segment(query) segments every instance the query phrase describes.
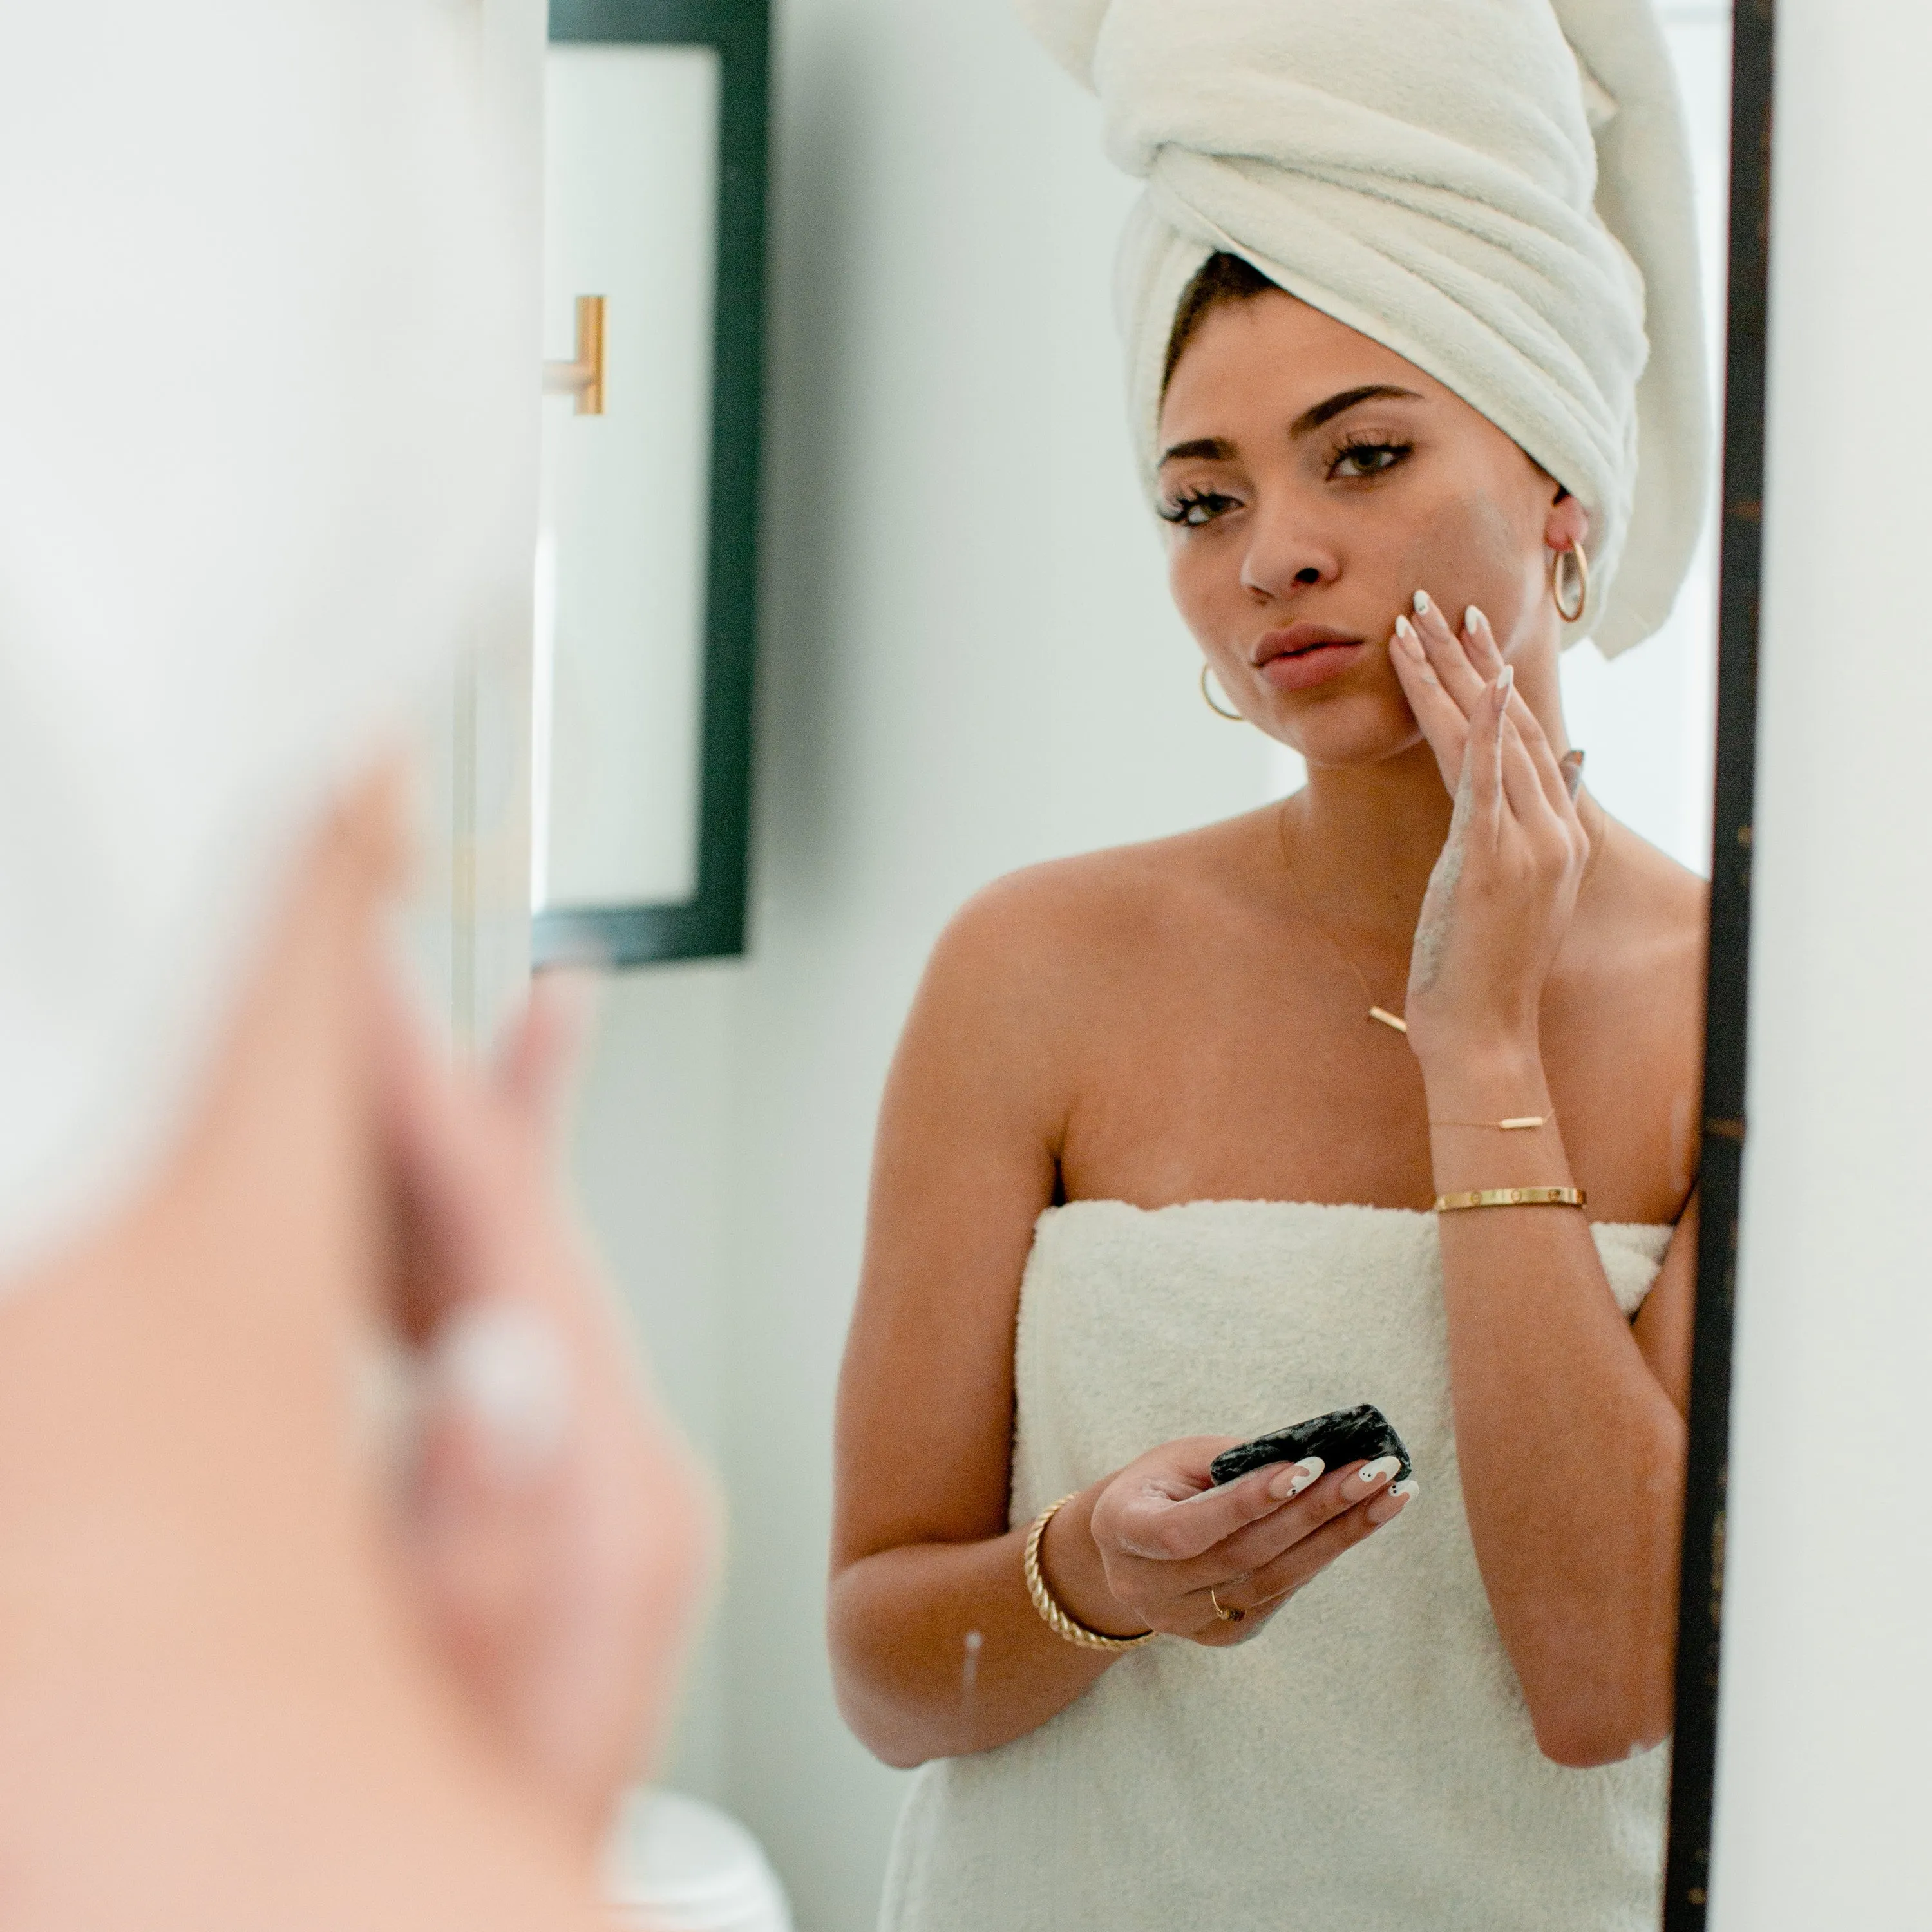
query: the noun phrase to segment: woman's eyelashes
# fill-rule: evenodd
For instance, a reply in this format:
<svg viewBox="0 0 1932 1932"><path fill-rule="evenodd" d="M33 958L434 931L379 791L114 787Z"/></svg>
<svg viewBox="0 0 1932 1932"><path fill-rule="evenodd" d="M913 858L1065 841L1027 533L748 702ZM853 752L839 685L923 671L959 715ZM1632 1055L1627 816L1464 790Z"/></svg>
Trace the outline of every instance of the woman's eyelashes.
<svg viewBox="0 0 1932 1932"><path fill-rule="evenodd" d="M1354 432L1342 438L1330 456L1328 473L1331 480L1358 480L1383 475L1398 466L1412 453L1414 444L1371 432Z"/></svg>
<svg viewBox="0 0 1932 1932"><path fill-rule="evenodd" d="M1326 480L1351 483L1373 480L1389 474L1411 458L1415 446L1412 442L1370 430L1350 433L1328 449L1322 458ZM1192 528L1203 526L1244 506L1242 499L1203 482L1184 486L1162 500L1158 512L1168 524Z"/></svg>
<svg viewBox="0 0 1932 1932"><path fill-rule="evenodd" d="M1186 488L1161 503L1159 513L1168 523L1198 528L1215 520L1229 509L1239 507L1238 499L1203 486Z"/></svg>

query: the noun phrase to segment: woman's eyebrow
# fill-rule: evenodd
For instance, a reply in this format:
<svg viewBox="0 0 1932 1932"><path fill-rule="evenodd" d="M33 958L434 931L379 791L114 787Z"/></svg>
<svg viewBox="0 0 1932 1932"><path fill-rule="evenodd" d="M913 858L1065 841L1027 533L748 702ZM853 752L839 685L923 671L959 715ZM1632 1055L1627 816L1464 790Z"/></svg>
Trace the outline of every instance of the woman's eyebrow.
<svg viewBox="0 0 1932 1932"><path fill-rule="evenodd" d="M1298 439L1324 425L1335 417L1366 400L1382 399L1424 400L1417 392L1388 384L1371 384L1337 393L1310 408L1294 420L1290 428L1290 437Z"/></svg>
<svg viewBox="0 0 1932 1932"><path fill-rule="evenodd" d="M1212 460L1229 460L1235 454L1233 445L1223 439L1208 436L1179 443L1168 448L1160 458L1157 468L1177 460L1198 458Z"/></svg>

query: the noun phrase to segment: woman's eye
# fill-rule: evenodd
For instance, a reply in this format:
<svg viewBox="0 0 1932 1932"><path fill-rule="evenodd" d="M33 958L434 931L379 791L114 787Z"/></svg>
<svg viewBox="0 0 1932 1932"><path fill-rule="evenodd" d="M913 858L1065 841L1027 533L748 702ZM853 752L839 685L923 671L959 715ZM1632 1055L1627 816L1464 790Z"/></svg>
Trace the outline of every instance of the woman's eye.
<svg viewBox="0 0 1932 1932"><path fill-rule="evenodd" d="M1237 506L1236 500L1220 493L1204 489L1187 492L1161 506L1160 514L1168 523L1194 527L1203 526Z"/></svg>
<svg viewBox="0 0 1932 1932"><path fill-rule="evenodd" d="M1376 442L1348 446L1342 452L1330 470L1330 477L1360 478L1379 474L1396 466L1410 453L1412 445Z"/></svg>

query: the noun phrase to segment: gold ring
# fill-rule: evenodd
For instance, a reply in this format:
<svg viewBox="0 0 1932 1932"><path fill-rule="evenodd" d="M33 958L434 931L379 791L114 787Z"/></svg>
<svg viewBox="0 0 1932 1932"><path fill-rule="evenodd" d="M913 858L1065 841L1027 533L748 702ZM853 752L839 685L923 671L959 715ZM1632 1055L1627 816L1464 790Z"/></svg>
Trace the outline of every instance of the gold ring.
<svg viewBox="0 0 1932 1932"><path fill-rule="evenodd" d="M1219 1621L1237 1623L1244 1620L1247 1613L1244 1609L1225 1607L1220 1604L1215 1589L1210 1587L1210 1597L1215 1615Z"/></svg>

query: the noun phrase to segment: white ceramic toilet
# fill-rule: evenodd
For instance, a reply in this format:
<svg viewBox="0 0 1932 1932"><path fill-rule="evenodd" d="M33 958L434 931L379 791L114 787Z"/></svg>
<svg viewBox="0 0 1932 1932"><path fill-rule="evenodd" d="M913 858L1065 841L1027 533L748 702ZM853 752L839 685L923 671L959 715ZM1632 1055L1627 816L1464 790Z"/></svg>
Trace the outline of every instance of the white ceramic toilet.
<svg viewBox="0 0 1932 1932"><path fill-rule="evenodd" d="M629 1932L793 1932L791 1917L782 1888L755 1838L739 1822L716 1807L675 1792L641 1786L627 1794L607 1849L606 1882L618 1926Z"/></svg>

